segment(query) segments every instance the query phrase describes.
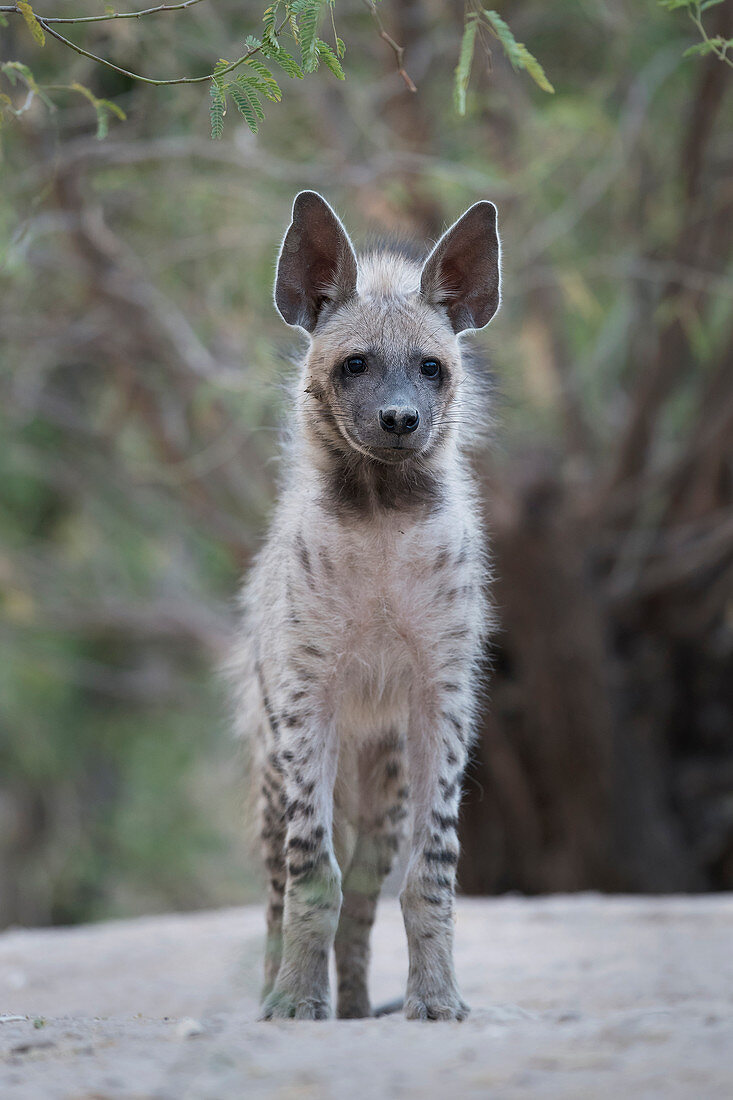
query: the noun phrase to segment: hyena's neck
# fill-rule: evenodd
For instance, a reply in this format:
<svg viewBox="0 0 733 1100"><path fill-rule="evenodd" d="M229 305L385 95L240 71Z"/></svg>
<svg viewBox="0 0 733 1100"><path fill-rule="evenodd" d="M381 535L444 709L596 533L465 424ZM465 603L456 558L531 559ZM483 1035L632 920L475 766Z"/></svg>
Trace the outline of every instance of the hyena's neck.
<svg viewBox="0 0 733 1100"><path fill-rule="evenodd" d="M333 516L349 521L409 514L413 518L426 517L442 509L451 486L461 477L457 446L450 438L439 443L430 454L408 459L398 464L385 463L358 452L341 438L336 439L332 431L324 432L324 420L328 426L329 415L319 412L304 421L296 446L299 452L300 468L308 470L314 482L317 498L322 507Z"/></svg>

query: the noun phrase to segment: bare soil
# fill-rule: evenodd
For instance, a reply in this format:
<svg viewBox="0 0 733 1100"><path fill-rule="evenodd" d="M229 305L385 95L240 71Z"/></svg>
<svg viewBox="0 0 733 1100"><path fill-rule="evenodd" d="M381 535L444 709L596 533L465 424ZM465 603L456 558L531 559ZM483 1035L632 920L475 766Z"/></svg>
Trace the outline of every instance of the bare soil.
<svg viewBox="0 0 733 1100"><path fill-rule="evenodd" d="M381 1100L387 1097L612 1098L716 1099L733 1097L733 896L620 898L579 895L541 899L459 900L456 933L457 967L462 990L474 1011L464 1024L416 1023L396 1016L360 1021L259 1023L256 1019L262 948L262 912L258 907L146 918L59 930L11 930L0 936L0 1097L4 1100L226 1100L243 1098ZM383 902L374 938L373 992L375 1003L401 995L406 971L406 948L398 906L392 899Z"/></svg>

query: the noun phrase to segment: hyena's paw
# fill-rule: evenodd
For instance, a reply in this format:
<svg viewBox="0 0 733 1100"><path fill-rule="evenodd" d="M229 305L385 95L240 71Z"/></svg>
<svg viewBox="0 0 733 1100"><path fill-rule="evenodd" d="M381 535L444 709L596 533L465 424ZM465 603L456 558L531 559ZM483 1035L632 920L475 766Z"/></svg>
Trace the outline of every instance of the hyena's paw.
<svg viewBox="0 0 733 1100"><path fill-rule="evenodd" d="M461 1021L467 1018L470 1011L469 1007L460 997L456 991L451 989L427 994L422 994L418 992L408 993L404 1006L404 1014L407 1019L418 1020L445 1021Z"/></svg>
<svg viewBox="0 0 733 1100"><path fill-rule="evenodd" d="M260 1020L285 1019L314 1020L323 1020L331 1018L331 1007L327 998L302 995L275 988L265 999L262 1005Z"/></svg>
<svg viewBox="0 0 733 1100"><path fill-rule="evenodd" d="M368 1018L372 1016L372 1011L369 999L366 994L360 995L353 994L345 997L339 997L337 1008L337 1017L340 1019L351 1019Z"/></svg>

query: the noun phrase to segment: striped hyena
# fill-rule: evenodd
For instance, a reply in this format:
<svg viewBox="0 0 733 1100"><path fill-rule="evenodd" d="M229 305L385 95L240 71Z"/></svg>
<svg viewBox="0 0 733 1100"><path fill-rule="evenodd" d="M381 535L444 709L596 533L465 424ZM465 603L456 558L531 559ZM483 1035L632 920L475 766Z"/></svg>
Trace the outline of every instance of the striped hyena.
<svg viewBox="0 0 733 1100"><path fill-rule="evenodd" d="M255 739L262 800L262 839L269 880L264 1017L326 1018L330 1012L329 953L335 946L339 1017L370 1016L367 980L369 937L380 887L391 867L404 826L410 821L409 863L400 897L409 945L409 973L404 1012L412 1019L463 1019L468 1011L457 989L452 957L454 887L458 855L457 820L462 776L471 735L477 675L487 624L483 543L475 486L465 453L480 414L476 373L461 351L460 334L486 326L499 305L499 245L494 204L480 201L449 229L421 265L397 251L377 251L358 257L338 217L317 193L298 194L278 262L274 302L285 321L308 332L311 345L300 370L285 479L269 535L243 593L243 629L234 665L238 725Z"/></svg>

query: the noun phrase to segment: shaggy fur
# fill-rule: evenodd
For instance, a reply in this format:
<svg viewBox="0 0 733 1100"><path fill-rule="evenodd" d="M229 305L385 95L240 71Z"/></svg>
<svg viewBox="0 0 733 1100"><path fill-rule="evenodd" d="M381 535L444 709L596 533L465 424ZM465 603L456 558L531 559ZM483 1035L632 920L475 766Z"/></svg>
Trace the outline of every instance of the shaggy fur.
<svg viewBox="0 0 733 1100"><path fill-rule="evenodd" d="M457 823L462 776L472 732L478 666L489 621L484 593L487 572L474 482L464 453L484 412L472 372L460 351L459 333L488 323L499 302L499 250L493 205L479 202L447 232L422 266L397 253L373 253L357 259L339 220L321 197L307 191L298 196L279 260L276 301L285 320L310 332L311 344L300 371L294 432L282 491L267 541L243 591L241 637L233 663L237 724L254 742L261 786L262 840L269 887L263 1016L320 1019L330 1015L329 950L336 948L339 1017L370 1015L367 981L370 931L380 890L409 821L410 854L401 900L410 951L405 1013L412 1019L463 1019L468 1012L456 985L452 961L453 901L458 854ZM402 434L384 428L385 410L408 408L420 426ZM364 362L364 371L353 377L345 364L356 355ZM441 364L438 379L426 377L425 361Z"/></svg>

